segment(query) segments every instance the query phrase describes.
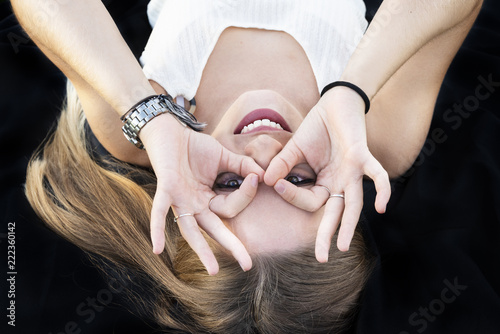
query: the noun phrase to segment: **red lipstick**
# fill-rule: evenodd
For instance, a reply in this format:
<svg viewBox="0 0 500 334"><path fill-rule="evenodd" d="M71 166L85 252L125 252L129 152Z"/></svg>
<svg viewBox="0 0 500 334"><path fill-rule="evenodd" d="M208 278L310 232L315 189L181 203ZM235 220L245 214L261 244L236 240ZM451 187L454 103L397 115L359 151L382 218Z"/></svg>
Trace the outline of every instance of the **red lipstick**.
<svg viewBox="0 0 500 334"><path fill-rule="evenodd" d="M281 115L272 109L263 108L261 109L257 109L251 112L244 117L240 122L234 131L234 134L240 134L243 128L247 125L252 123L257 120L268 119L273 122L280 124L285 131L291 132L290 128L289 126Z"/></svg>

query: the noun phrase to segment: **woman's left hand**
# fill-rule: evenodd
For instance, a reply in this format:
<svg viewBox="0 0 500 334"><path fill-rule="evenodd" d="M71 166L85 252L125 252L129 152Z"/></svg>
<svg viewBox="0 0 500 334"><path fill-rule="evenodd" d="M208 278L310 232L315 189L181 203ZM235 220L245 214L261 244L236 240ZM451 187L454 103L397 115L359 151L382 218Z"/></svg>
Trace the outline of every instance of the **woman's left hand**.
<svg viewBox="0 0 500 334"><path fill-rule="evenodd" d="M391 189L387 172L370 152L367 145L364 109L364 102L357 93L347 87L335 87L326 93L309 113L294 135L280 153L271 161L264 178L266 184L273 187L286 200L297 207L311 212L316 211L326 203L324 214L317 233L316 246L316 258L321 262L327 261L332 237L341 222L337 243L338 248L342 251L348 250L363 206L363 195L362 182L364 174L374 180L377 193L375 207L380 214L384 212L391 193ZM282 179L299 163L308 163L317 174L316 185L310 189L300 188ZM335 194L345 195L344 199L330 196Z"/></svg>

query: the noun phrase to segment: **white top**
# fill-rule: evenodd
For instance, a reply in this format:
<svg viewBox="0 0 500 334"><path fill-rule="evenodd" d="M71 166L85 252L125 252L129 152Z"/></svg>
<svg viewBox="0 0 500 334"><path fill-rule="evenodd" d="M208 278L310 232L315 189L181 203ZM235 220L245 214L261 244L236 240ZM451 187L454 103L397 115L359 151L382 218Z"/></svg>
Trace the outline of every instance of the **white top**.
<svg viewBox="0 0 500 334"><path fill-rule="evenodd" d="M302 46L309 60L315 76L319 91L330 82L337 80L341 75L351 55L366 29L365 6L363 0L219 0L152 0L148 7L148 16L153 30L140 60L147 78L157 81L172 96L182 96L191 100L195 95L199 85L204 67L220 35L227 27L254 28L287 32Z"/></svg>

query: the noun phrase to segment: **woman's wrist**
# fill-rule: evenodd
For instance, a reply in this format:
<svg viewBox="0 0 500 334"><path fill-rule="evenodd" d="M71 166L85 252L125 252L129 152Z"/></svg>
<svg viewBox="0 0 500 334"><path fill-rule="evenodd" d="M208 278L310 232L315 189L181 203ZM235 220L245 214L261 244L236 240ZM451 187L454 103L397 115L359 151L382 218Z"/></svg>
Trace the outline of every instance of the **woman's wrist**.
<svg viewBox="0 0 500 334"><path fill-rule="evenodd" d="M370 106L370 100L366 93L358 86L350 82L344 81L335 81L325 86L320 95L322 96L324 95L330 90L336 87L345 87L350 89L357 93L363 100L363 101L365 105L365 114L369 112Z"/></svg>
<svg viewBox="0 0 500 334"><path fill-rule="evenodd" d="M184 126L173 116L167 113L155 117L143 127L139 133L139 138L143 144L147 147L152 145L169 144L164 141L170 141L175 142L177 138L181 136L184 131L191 131Z"/></svg>
<svg viewBox="0 0 500 334"><path fill-rule="evenodd" d="M366 107L365 102L361 95L357 92L349 87L343 86L337 86L330 89L326 92L323 95L320 99L320 104L322 108L327 110L328 114L333 113L340 112L344 113L349 112L356 115L361 114L364 116Z"/></svg>
<svg viewBox="0 0 500 334"><path fill-rule="evenodd" d="M170 114L184 127L188 127L195 131L202 131L206 124L198 122L196 118L188 111L181 106L176 104L170 95L159 94L146 97L137 103L127 112L121 117L123 124L122 130L127 139L138 148L144 149L144 145L139 137L139 134L144 127L155 118L165 113Z"/></svg>
<svg viewBox="0 0 500 334"><path fill-rule="evenodd" d="M357 92L347 87L342 86L338 86L331 89L322 96L318 105L325 118L328 131L333 140L341 141L343 146L361 142L366 143L365 105L363 100Z"/></svg>

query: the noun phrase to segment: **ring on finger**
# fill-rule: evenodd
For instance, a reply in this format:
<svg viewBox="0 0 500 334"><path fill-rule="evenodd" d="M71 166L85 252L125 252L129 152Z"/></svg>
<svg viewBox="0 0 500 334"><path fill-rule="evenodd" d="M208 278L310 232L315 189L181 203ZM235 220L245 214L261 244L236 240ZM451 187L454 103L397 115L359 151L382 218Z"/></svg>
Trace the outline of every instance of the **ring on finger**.
<svg viewBox="0 0 500 334"><path fill-rule="evenodd" d="M177 216L174 217L174 222L177 223L178 219L179 219L186 216L194 216L194 214L192 213L184 213L186 214L181 214Z"/></svg>
<svg viewBox="0 0 500 334"><path fill-rule="evenodd" d="M335 198L333 197L345 199L344 194L332 194L329 188L325 186L321 185L319 186L322 187L329 193L329 198Z"/></svg>
<svg viewBox="0 0 500 334"><path fill-rule="evenodd" d="M330 189L328 187L321 185L319 186L323 188L328 192L330 198L332 195Z"/></svg>
<svg viewBox="0 0 500 334"><path fill-rule="evenodd" d="M217 195L214 195L209 201L208 205L208 209L211 210L211 208L210 207L213 200Z"/></svg>

